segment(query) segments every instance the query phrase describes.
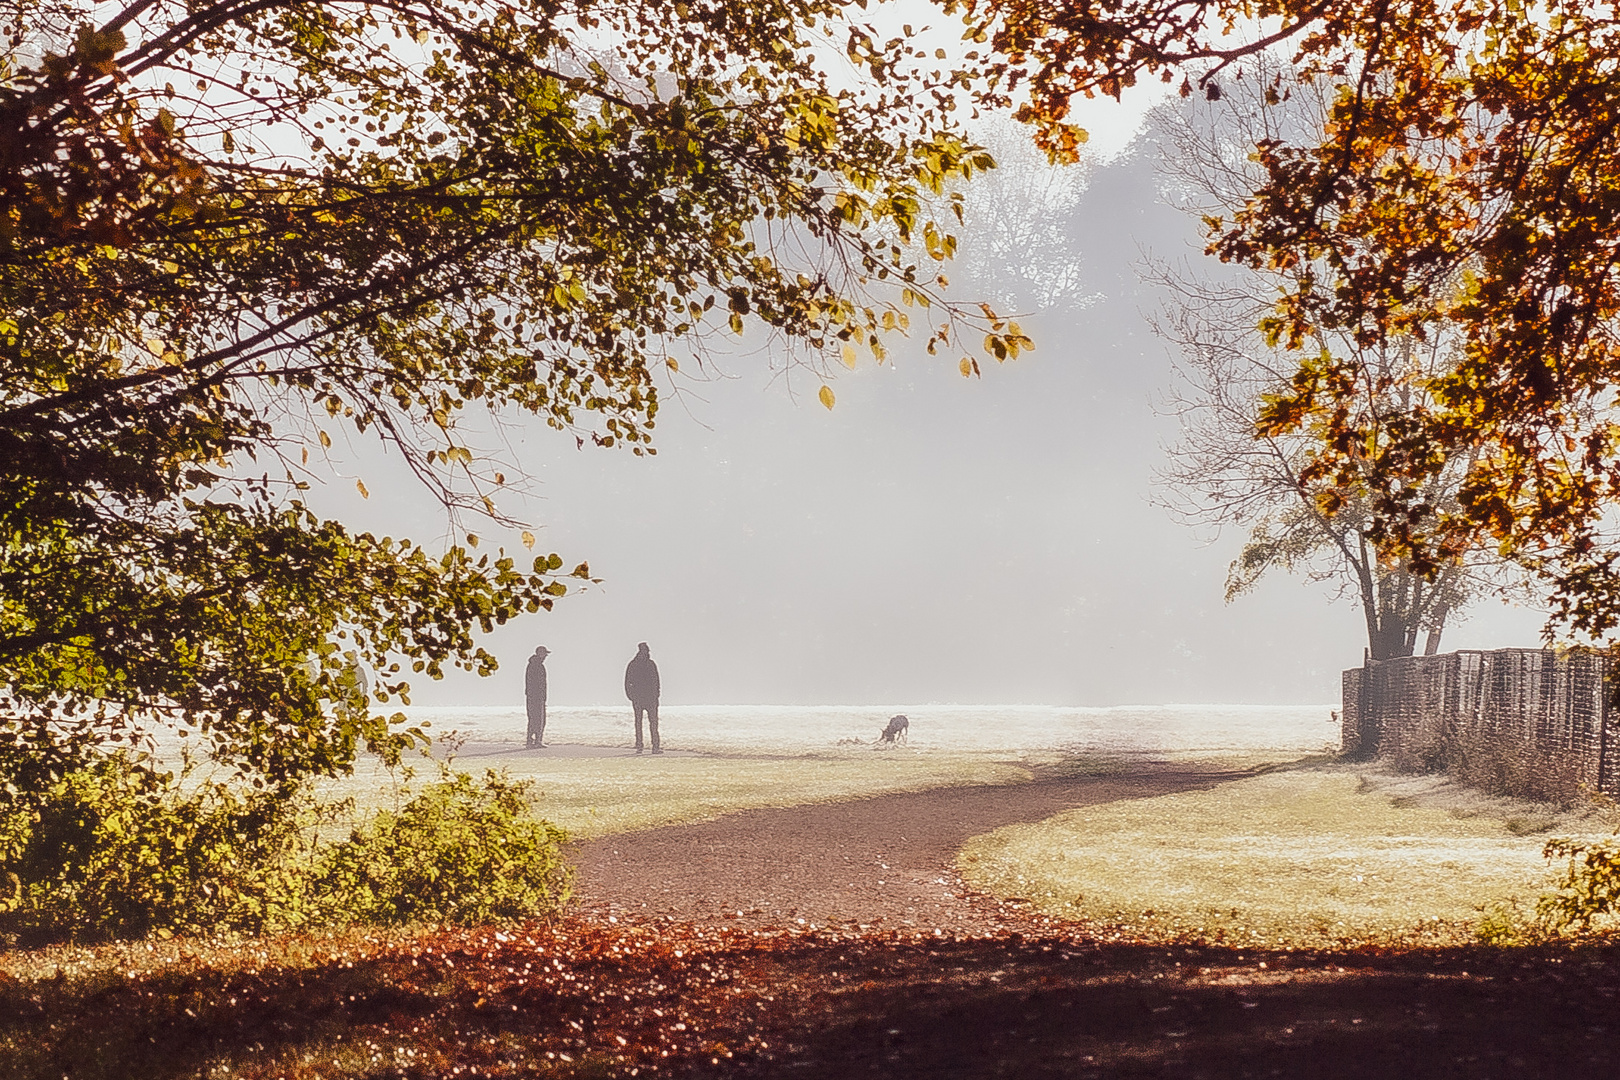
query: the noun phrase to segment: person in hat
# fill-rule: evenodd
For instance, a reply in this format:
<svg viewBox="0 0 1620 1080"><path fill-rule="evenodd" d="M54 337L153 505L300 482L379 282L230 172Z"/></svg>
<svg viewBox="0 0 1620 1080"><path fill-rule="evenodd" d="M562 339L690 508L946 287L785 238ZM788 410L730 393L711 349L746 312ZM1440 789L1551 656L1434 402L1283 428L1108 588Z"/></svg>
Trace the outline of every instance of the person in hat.
<svg viewBox="0 0 1620 1080"><path fill-rule="evenodd" d="M628 664L625 675L625 692L633 706L635 721L635 748L637 753L643 753L643 716L645 713L650 730L652 754L661 754L658 713L658 704L661 686L657 666L650 656L648 643L638 644L638 653Z"/></svg>
<svg viewBox="0 0 1620 1080"><path fill-rule="evenodd" d="M526 670L526 697L528 724L526 745L530 748L542 747L546 719L547 679L545 660L550 653L546 647L540 645L529 659Z"/></svg>

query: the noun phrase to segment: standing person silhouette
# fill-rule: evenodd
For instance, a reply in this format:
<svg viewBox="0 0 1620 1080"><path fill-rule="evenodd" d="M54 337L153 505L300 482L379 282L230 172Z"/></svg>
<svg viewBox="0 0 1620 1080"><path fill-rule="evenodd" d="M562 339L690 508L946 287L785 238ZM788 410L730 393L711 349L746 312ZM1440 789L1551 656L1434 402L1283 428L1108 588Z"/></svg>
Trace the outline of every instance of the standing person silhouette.
<svg viewBox="0 0 1620 1080"><path fill-rule="evenodd" d="M644 642L639 644L637 655L628 663L625 674L625 692L633 707L635 719L635 749L638 754L643 753L643 716L645 713L650 729L652 754L661 754L658 713L658 704L661 686L657 666L650 656L648 644Z"/></svg>
<svg viewBox="0 0 1620 1080"><path fill-rule="evenodd" d="M525 683L528 725L526 747L531 748L543 747L543 738L546 720L547 679L545 660L550 651L545 647L539 646L529 660L526 668Z"/></svg>

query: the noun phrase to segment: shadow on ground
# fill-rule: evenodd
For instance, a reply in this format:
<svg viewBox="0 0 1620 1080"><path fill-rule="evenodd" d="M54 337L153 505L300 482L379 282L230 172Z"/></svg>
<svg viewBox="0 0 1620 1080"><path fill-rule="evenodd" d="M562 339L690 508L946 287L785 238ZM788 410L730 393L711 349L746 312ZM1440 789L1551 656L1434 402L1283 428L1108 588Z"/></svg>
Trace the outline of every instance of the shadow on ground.
<svg viewBox="0 0 1620 1080"><path fill-rule="evenodd" d="M251 1078L634 1076L901 1077L1585 1076L1609 1073L1620 1061L1620 949L1547 951L1475 949L1372 953L1274 953L1202 947L1101 946L1062 936L952 939L890 934L840 935L701 930L684 924L609 925L578 921L515 931L436 932L331 954L301 965L227 970L196 966L35 981L0 980L0 1074L33 1080L163 1080L223 1074Z"/></svg>
<svg viewBox="0 0 1620 1080"><path fill-rule="evenodd" d="M901 1077L1425 1077L1576 1076L1608 1074L1620 1060L1615 993L1620 984L1620 955L1612 951L1554 954L1419 951L1398 956L1268 954L1205 949L1089 948L1031 941L1023 944L974 943L928 950L912 971L817 999L781 1060L757 1063L732 1075L815 1077L874 1075Z"/></svg>

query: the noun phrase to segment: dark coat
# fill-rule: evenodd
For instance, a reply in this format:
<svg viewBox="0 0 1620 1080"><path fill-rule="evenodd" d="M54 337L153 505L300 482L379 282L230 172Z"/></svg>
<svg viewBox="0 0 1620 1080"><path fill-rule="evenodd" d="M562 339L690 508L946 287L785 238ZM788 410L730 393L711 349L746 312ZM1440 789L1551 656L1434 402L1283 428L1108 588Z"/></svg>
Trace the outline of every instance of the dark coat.
<svg viewBox="0 0 1620 1080"><path fill-rule="evenodd" d="M525 681L527 698L530 703L544 704L547 694L547 674L543 658L537 655L531 655L527 665Z"/></svg>
<svg viewBox="0 0 1620 1080"><path fill-rule="evenodd" d="M627 664L625 675L625 692L631 703L656 703L659 698L661 686L657 666L650 656L639 654Z"/></svg>

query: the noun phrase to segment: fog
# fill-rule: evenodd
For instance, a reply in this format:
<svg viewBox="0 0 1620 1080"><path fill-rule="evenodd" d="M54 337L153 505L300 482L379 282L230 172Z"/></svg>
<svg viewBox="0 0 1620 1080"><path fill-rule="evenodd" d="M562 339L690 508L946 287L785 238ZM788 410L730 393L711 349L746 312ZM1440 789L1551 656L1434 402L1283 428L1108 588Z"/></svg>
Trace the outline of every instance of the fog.
<svg viewBox="0 0 1620 1080"><path fill-rule="evenodd" d="M434 685L418 679L413 700L428 706L520 702L524 659L536 644L548 646L552 704L619 701L624 664L646 640L663 673L665 703L916 703L1098 705L1137 703L1311 703L1337 700L1340 669L1359 663L1365 638L1358 607L1281 573L1230 606L1222 602L1225 570L1242 540L1235 531L1209 542L1152 505L1153 475L1176 423L1154 407L1171 377L1171 357L1144 317L1159 301L1140 276L1142 259L1197 253L1196 224L1159 197L1158 150L1149 133L1128 142L1129 129L1084 174L1084 190L1042 227L1063 264L1028 268L1030 282L1067 274L1069 299L1021 320L1036 351L964 380L952 352L937 359L899 348L891 363L838 373L833 411L815 401L820 380L803 372L784 379L751 343L704 376L666 379L653 459L589 446L531 421L510 432L511 451L533 480L531 494L502 504L534 524L541 549L588 562L602 582L498 630L485 641L502 666L489 680L458 673ZM313 493L315 506L359 526L427 541L447 535L444 513L425 491L373 450L359 447L342 475L362 474L373 496L362 504L343 481ZM1535 645L1541 616L1486 600L1449 628L1443 648ZM973 298L971 255L953 293ZM501 531L474 526L492 542Z"/></svg>

